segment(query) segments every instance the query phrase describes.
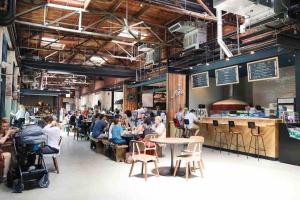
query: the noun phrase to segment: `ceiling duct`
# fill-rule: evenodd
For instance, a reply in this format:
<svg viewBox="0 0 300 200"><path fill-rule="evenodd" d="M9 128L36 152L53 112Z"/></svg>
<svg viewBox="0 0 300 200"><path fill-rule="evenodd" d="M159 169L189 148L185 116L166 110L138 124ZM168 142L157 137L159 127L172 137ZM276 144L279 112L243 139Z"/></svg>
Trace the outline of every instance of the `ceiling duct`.
<svg viewBox="0 0 300 200"><path fill-rule="evenodd" d="M246 17L245 18L245 23L240 26L240 32L243 33L247 27L248 27L252 24L258 23L270 17L275 15L274 6L274 0L222 0L214 0L213 2L214 8L231 13Z"/></svg>
<svg viewBox="0 0 300 200"><path fill-rule="evenodd" d="M184 33L184 34L194 30L198 28L204 27L205 23L201 21L182 21L180 22L179 22L169 27L168 30L172 33L176 32L183 33Z"/></svg>

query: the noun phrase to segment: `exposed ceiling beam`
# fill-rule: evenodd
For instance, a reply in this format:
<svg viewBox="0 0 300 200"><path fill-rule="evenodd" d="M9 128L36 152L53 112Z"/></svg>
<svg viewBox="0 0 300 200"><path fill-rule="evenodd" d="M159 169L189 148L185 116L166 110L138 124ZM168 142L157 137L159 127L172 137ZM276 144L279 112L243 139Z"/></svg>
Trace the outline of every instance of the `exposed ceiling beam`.
<svg viewBox="0 0 300 200"><path fill-rule="evenodd" d="M197 0L197 1L208 14L213 17L216 17L214 13L209 9L211 8L207 8L209 7L202 1L204 0Z"/></svg>
<svg viewBox="0 0 300 200"><path fill-rule="evenodd" d="M177 7L164 4L162 4L148 3L147 1L143 0L133 0L133 1L145 4L156 8L162 10L170 12L179 14L183 14L189 16L199 19L205 20L208 21L215 21L217 20L216 17L211 16L196 12L180 8Z"/></svg>
<svg viewBox="0 0 300 200"><path fill-rule="evenodd" d="M146 12L150 7L149 5L143 5L141 9L135 14L134 13L133 18L138 18Z"/></svg>
<svg viewBox="0 0 300 200"><path fill-rule="evenodd" d="M85 0L84 7L84 9L87 9L90 4L91 0Z"/></svg>
<svg viewBox="0 0 300 200"><path fill-rule="evenodd" d="M40 69L45 69L54 71L69 72L69 73L85 75L92 76L100 76L121 77L134 77L135 75L135 70L131 70L121 69L121 67L127 67L125 66L119 66L117 69L114 65L110 65L104 64L100 67L96 67L83 65L69 64L58 63L46 62L27 60L22 60L22 66L23 66L27 68Z"/></svg>
<svg viewBox="0 0 300 200"><path fill-rule="evenodd" d="M30 9L24 11L16 14L16 17L19 17L32 12L39 9L44 7L46 4L42 4L40 5L39 5Z"/></svg>
<svg viewBox="0 0 300 200"><path fill-rule="evenodd" d="M88 36L92 36L102 38L104 38L108 40L119 40L123 41L123 40L127 41L130 40L129 38L120 36L103 33L94 32L84 31L80 31L76 29L72 29L61 27L52 26L48 26L40 24L29 22L25 21L15 20L15 23L40 28L66 32L85 35ZM157 44L161 44L159 43L150 41L140 40L138 39L137 41L139 42L153 44L153 43Z"/></svg>
<svg viewBox="0 0 300 200"><path fill-rule="evenodd" d="M55 24L61 21L62 20L67 18L77 13L78 13L78 11L74 11L72 12L67 14L63 16L58 18L53 21L48 22L47 25L50 25Z"/></svg>

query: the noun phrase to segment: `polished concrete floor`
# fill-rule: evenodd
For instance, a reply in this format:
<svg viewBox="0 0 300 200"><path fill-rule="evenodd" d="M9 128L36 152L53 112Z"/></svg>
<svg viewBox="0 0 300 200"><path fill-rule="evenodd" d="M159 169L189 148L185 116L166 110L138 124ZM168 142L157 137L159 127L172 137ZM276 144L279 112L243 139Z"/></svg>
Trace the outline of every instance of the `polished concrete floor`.
<svg viewBox="0 0 300 200"><path fill-rule="evenodd" d="M49 188L28 190L20 194L11 193L11 190L2 184L0 187L0 200L61 200L97 200L101 199L110 200L126 199L130 200L167 199L220 199L224 200L228 199L232 200L237 199L249 200L258 199L273 199L296 200L300 200L300 167L280 163L276 161L262 160L258 161L254 158L247 159L244 155L238 157L234 154L221 153L208 149L204 149L203 156L205 163L205 177L201 178L198 172L187 181L182 177L153 176L151 162L149 166L150 175L146 183L142 177L138 175L129 178L128 176L130 165L123 163L117 163L109 159L102 155L97 154L89 149L89 143L85 141L74 141L72 136L64 136L62 154L59 158L60 174L50 173L51 182ZM159 164L161 168L169 166L170 162L169 150L165 149L165 157L161 158ZM133 174L139 174L141 167L137 164ZM53 169L52 164L49 160L47 164L50 170ZM178 152L182 147L177 147Z"/></svg>

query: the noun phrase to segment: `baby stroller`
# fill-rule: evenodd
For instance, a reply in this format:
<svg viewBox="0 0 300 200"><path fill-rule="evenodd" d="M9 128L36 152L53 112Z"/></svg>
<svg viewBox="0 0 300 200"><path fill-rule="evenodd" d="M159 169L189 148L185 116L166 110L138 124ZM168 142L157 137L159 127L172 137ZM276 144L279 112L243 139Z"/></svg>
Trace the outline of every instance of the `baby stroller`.
<svg viewBox="0 0 300 200"><path fill-rule="evenodd" d="M30 125L24 126L21 132L18 136L14 138L14 147L15 151L16 161L12 170L11 177L13 192L20 193L25 189L25 183L32 186L33 184L37 185L42 188L47 188L50 183L48 175L48 171L45 164L41 150L45 143L47 138L43 133L42 129L38 126L33 124L34 125ZM36 158L38 158L38 162L36 164Z"/></svg>

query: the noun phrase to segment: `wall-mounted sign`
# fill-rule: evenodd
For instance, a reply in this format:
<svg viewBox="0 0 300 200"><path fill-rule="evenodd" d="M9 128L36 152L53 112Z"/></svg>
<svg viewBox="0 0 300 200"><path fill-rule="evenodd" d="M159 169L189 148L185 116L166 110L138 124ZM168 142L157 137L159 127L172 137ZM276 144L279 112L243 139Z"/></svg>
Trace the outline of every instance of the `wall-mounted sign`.
<svg viewBox="0 0 300 200"><path fill-rule="evenodd" d="M239 83L239 73L238 66L232 66L230 67L224 68L215 70L216 81L216 85L219 86L232 84L236 84Z"/></svg>
<svg viewBox="0 0 300 200"><path fill-rule="evenodd" d="M248 80L249 82L265 80L270 79L274 79L279 78L279 72L278 57L275 57L271 58L247 63L248 76Z"/></svg>
<svg viewBox="0 0 300 200"><path fill-rule="evenodd" d="M191 76L192 84L192 88L200 88L209 87L209 74L208 72L205 72L201 73L195 74Z"/></svg>

